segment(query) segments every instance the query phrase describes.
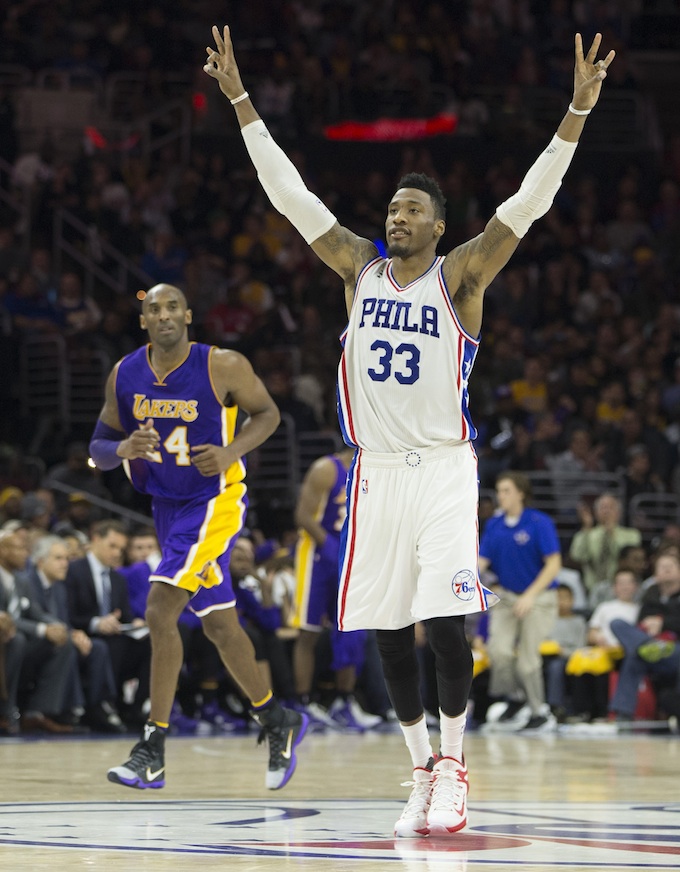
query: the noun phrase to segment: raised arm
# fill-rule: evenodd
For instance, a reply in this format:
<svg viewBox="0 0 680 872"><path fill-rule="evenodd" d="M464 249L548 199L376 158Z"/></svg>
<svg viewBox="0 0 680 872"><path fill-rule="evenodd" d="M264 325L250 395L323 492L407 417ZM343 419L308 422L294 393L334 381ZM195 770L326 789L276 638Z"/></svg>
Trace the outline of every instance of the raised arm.
<svg viewBox="0 0 680 872"><path fill-rule="evenodd" d="M575 56L574 87L572 101L552 140L527 173L517 193L501 204L480 235L458 247L448 254L444 266L445 277L452 294L455 307L465 329L476 336L481 328L483 297L484 290L508 261L533 222L548 212L572 159L587 116L598 101L606 71L615 56L613 49L603 60L595 61L601 41L601 34L596 35L588 53L584 58L581 34L575 34Z"/></svg>
<svg viewBox="0 0 680 872"><path fill-rule="evenodd" d="M376 245L344 228L316 195L309 191L294 165L273 139L256 110L242 82L234 54L229 27L225 26L222 35L217 27L211 28L216 48L206 47L208 58L203 70L218 82L220 89L234 107L247 150L256 169L262 186L275 208L287 217L322 261L342 277L347 292L353 293L356 277L363 266L377 254Z"/></svg>

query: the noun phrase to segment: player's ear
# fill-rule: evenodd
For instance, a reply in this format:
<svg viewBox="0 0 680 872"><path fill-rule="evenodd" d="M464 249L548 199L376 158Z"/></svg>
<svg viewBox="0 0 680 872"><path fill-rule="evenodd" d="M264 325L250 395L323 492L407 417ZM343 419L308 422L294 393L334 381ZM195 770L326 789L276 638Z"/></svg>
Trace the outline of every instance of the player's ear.
<svg viewBox="0 0 680 872"><path fill-rule="evenodd" d="M185 325L189 325L192 324L193 318L193 314L191 309L187 309L185 312Z"/></svg>
<svg viewBox="0 0 680 872"><path fill-rule="evenodd" d="M434 230L435 236L439 238L444 234L446 227L444 219L440 219L435 221Z"/></svg>
<svg viewBox="0 0 680 872"><path fill-rule="evenodd" d="M140 325L141 329L146 330L147 328L147 324L145 318L143 314L140 314L139 319L140 317Z"/></svg>

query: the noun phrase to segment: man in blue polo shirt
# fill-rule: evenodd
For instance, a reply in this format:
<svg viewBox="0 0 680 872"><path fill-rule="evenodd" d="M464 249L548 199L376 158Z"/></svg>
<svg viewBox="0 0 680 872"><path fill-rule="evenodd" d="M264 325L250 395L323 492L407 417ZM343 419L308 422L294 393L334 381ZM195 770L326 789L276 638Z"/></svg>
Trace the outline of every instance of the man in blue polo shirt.
<svg viewBox="0 0 680 872"><path fill-rule="evenodd" d="M498 579L500 601L490 612L488 648L491 663L490 696L506 699L509 704L500 720L508 729L529 732L547 732L555 729L556 721L546 702L540 645L550 632L557 617L556 577L561 568L560 545L555 525L549 515L525 506L531 495L531 485L526 475L512 471L505 471L497 478L496 491L500 512L487 522L480 544L479 572L491 569Z"/></svg>

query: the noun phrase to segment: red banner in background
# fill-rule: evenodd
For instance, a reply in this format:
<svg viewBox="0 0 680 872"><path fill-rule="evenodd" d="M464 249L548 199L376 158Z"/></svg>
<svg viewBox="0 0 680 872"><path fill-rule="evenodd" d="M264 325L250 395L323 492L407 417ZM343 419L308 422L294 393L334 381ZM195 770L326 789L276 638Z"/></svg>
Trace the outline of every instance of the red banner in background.
<svg viewBox="0 0 680 872"><path fill-rule="evenodd" d="M86 142L93 149L107 151L128 151L135 147L140 141L140 134L136 133L129 134L124 140L118 141L109 141L99 129L93 126L86 126L84 130L84 134Z"/></svg>
<svg viewBox="0 0 680 872"><path fill-rule="evenodd" d="M325 137L330 140L361 141L390 142L420 139L447 134L452 134L455 130L458 119L456 115L448 113L441 113L435 116L428 118L411 119L407 118L383 118L368 122L347 121L325 127L324 132Z"/></svg>

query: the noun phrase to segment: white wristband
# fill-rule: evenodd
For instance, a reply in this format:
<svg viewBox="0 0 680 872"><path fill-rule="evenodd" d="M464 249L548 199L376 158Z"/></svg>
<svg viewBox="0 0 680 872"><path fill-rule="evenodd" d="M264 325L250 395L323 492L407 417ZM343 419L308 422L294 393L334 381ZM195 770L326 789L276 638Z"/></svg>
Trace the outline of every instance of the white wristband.
<svg viewBox="0 0 680 872"><path fill-rule="evenodd" d="M590 114L591 109L583 110L578 110L570 103L568 108L570 112L578 116L584 116ZM243 98L238 98L241 99Z"/></svg>
<svg viewBox="0 0 680 872"><path fill-rule="evenodd" d="M241 95L235 98L230 100L231 105L234 105L248 98L250 94L246 91L244 91Z"/></svg>

